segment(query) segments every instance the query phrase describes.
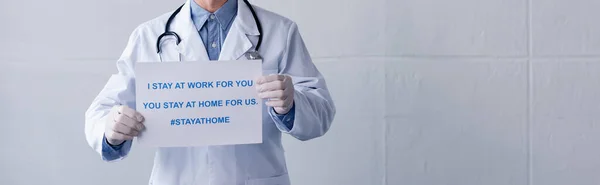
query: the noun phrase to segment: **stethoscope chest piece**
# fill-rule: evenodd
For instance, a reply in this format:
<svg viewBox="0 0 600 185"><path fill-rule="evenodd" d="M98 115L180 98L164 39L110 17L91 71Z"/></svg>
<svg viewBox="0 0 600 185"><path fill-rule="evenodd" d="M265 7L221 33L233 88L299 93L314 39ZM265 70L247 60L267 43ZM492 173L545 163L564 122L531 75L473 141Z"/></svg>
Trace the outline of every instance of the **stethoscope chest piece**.
<svg viewBox="0 0 600 185"><path fill-rule="evenodd" d="M245 53L246 58L249 60L262 60L262 58L258 52L256 51L249 51Z"/></svg>

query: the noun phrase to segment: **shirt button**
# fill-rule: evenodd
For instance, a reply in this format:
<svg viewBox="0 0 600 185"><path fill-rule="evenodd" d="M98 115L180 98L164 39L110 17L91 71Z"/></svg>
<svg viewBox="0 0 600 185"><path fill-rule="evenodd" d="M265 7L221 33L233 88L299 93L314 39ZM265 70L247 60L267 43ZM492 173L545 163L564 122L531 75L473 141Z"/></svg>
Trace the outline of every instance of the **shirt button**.
<svg viewBox="0 0 600 185"><path fill-rule="evenodd" d="M215 15L210 15L210 19L215 19Z"/></svg>
<svg viewBox="0 0 600 185"><path fill-rule="evenodd" d="M216 48L217 46L216 42L213 42L211 46L212 48Z"/></svg>

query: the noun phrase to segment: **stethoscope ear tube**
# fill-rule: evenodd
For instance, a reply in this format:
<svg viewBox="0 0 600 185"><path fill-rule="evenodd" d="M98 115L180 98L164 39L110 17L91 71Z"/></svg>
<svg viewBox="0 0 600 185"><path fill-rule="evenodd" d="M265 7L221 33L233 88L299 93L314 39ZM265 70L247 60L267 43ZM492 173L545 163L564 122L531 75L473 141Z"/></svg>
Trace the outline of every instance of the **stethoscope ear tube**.
<svg viewBox="0 0 600 185"><path fill-rule="evenodd" d="M161 46L160 48L162 38L166 36L173 36L177 39L177 43L178 45L181 41L181 39L176 32L169 31L170 27L171 24L176 15L180 12L184 5L182 5L174 11L170 16L166 24L165 28L165 32L158 37L157 44L157 53L160 54L161 52Z"/></svg>
<svg viewBox="0 0 600 185"><path fill-rule="evenodd" d="M158 37L157 48L157 53L161 54L161 47L160 47L162 38L166 36L174 36L177 40L177 44L178 46L181 41L181 38L174 32L166 32L162 34Z"/></svg>
<svg viewBox="0 0 600 185"><path fill-rule="evenodd" d="M262 26L255 11L253 7L249 2L248 0L243 0L250 10L252 14L256 24L259 34L259 38L255 48L255 50L257 53L262 43L263 36L262 33Z"/></svg>

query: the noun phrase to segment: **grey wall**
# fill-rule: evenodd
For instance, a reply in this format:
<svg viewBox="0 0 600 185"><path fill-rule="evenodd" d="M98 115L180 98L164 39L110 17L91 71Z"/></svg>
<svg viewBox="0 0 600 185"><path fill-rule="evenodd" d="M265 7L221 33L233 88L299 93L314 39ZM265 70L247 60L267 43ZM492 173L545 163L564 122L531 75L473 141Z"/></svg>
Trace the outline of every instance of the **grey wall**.
<svg viewBox="0 0 600 185"><path fill-rule="evenodd" d="M327 136L308 142L300 142L285 136L285 144L292 181L301 185L573 185L600 185L600 98L600 27L597 20L600 1L592 0L342 0L254 0L256 4L296 20L316 63L327 79L339 111L334 124ZM149 0L65 0L43 1L1 0L0 8L0 185L61 184L68 185L145 184L148 180L153 154L153 149L135 147L127 159L117 163L105 163L86 145L83 129L83 112L115 69L114 62L124 47L131 30L140 23L175 8L183 1Z"/></svg>

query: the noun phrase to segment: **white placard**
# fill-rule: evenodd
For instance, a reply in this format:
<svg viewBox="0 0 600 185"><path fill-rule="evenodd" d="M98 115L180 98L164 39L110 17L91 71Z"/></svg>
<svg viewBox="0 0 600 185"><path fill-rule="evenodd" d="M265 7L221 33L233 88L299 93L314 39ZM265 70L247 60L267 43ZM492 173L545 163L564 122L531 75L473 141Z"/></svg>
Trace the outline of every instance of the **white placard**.
<svg viewBox="0 0 600 185"><path fill-rule="evenodd" d="M262 74L262 62L258 60L245 61L163 62L136 63L135 69L136 81L136 110L144 116L146 128L138 138L138 143L145 146L160 147L180 147L262 143L262 101L258 96L255 86L254 79Z"/></svg>

